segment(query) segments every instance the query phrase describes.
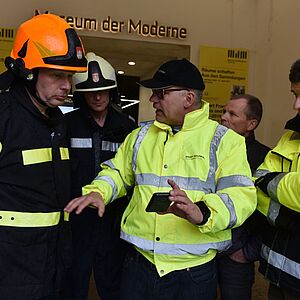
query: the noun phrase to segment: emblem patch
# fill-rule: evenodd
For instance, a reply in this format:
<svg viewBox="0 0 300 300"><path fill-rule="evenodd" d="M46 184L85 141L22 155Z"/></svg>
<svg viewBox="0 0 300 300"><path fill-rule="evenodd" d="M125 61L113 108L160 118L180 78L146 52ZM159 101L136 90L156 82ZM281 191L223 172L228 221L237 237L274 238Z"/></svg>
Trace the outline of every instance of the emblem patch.
<svg viewBox="0 0 300 300"><path fill-rule="evenodd" d="M81 60L83 56L83 52L81 47L76 47L76 55L79 60Z"/></svg>
<svg viewBox="0 0 300 300"><path fill-rule="evenodd" d="M99 73L92 73L92 78L93 82L96 82L94 83L99 82Z"/></svg>

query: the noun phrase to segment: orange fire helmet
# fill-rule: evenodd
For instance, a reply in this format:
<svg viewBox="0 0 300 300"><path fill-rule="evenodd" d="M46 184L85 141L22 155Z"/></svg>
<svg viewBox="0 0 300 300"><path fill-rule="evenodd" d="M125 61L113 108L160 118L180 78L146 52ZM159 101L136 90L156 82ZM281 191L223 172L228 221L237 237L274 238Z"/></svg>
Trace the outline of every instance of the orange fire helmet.
<svg viewBox="0 0 300 300"><path fill-rule="evenodd" d="M16 60L21 58L27 69L31 70L35 68L47 68L61 70L65 71L84 72L87 70L87 62L85 56L84 49L80 39L76 32L65 20L58 16L51 14L40 14L27 21L20 25L15 40L13 49L11 52L11 57Z"/></svg>

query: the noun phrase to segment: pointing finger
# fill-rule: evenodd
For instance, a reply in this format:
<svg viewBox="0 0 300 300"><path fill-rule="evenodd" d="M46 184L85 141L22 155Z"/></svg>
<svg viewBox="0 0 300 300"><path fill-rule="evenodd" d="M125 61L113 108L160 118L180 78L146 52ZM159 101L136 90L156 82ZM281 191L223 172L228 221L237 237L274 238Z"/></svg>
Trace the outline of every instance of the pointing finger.
<svg viewBox="0 0 300 300"><path fill-rule="evenodd" d="M172 189L176 190L174 189L179 190L181 189L179 187L174 180L170 179L168 179L168 183L172 188Z"/></svg>

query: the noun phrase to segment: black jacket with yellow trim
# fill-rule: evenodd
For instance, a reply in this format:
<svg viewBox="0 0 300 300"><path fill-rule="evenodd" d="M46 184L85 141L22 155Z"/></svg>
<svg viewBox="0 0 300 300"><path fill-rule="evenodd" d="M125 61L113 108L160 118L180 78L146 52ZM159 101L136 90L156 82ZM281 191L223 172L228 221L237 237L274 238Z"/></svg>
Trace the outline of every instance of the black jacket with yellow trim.
<svg viewBox="0 0 300 300"><path fill-rule="evenodd" d="M103 127L99 126L94 120L87 109L86 105L82 105L80 109L70 112L65 115L67 121L70 139L71 139L70 153L72 169L72 197L76 197L81 196L83 186L90 183L97 175L101 169L99 164L114 157L118 146L124 141L126 137L136 126L132 120L125 114L116 110L110 105ZM79 146L74 145L72 141L73 139L90 142L88 146L83 143Z"/></svg>
<svg viewBox="0 0 300 300"><path fill-rule="evenodd" d="M8 91L0 94L0 238L0 299L33 299L46 296L58 289L60 278L62 274L62 265L68 264L65 258L69 256L67 248L69 235L66 225L62 218L43 223L48 220L49 212L56 212L59 216L70 199L70 169L67 146L66 127L63 121L63 116L59 108L48 110L49 119L42 115L32 102L23 85L17 84ZM40 222L44 224L42 228ZM4 210L3 217L1 215Z"/></svg>
<svg viewBox="0 0 300 300"><path fill-rule="evenodd" d="M282 288L287 289L296 296L300 297L300 256L299 252L300 242L300 203L299 193L300 159L300 116L298 113L297 116L287 122L285 129L289 130L283 135L277 145L267 156L264 163L258 169L267 174L255 181L258 188L258 209L261 213L261 218L270 221L260 228L263 243L262 247L259 271L272 283ZM263 192L265 188L272 190L276 190L276 193Z"/></svg>

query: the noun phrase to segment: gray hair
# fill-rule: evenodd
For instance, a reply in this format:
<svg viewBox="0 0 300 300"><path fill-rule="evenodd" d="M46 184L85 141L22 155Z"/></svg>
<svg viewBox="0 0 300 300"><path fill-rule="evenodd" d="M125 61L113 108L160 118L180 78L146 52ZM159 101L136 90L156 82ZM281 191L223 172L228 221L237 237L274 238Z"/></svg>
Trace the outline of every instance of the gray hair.
<svg viewBox="0 0 300 300"><path fill-rule="evenodd" d="M201 108L203 104L202 98L203 92L203 91L193 89L189 89L189 91L193 91L195 95L195 105L197 108ZM187 91L182 91L183 94L182 95Z"/></svg>

